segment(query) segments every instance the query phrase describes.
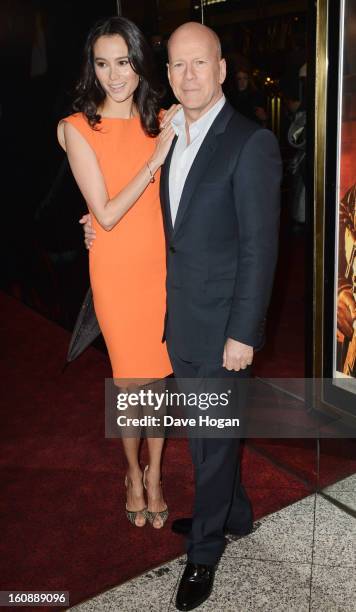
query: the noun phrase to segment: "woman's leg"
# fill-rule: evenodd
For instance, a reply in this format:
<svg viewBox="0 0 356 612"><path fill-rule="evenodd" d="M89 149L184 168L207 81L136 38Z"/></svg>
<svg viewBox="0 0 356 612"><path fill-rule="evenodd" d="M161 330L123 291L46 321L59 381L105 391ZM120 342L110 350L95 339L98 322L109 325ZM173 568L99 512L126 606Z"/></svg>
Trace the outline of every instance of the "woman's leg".
<svg viewBox="0 0 356 612"><path fill-rule="evenodd" d="M130 437L128 438L122 438L122 441L126 458L128 465L126 483L127 481L127 504L126 506L128 511L139 511L144 509L146 505L144 495L142 479L142 473L138 458L141 439L139 438ZM140 527L145 525L146 519L143 512L138 512L135 521L136 526Z"/></svg>
<svg viewBox="0 0 356 612"><path fill-rule="evenodd" d="M147 509L151 512L162 512L168 508L164 500L161 483L161 469L162 453L165 440L164 433L164 426L162 425L155 428L146 428L147 441L149 457L149 466L145 473L145 485L147 489L147 494L148 500ZM166 386L166 379L161 380L157 380L149 387L156 392L164 393ZM156 515L152 523L154 527L161 528L164 523L162 517ZM162 404L159 414L161 422L166 411ZM152 414L149 408L145 410L146 414ZM158 413L154 413L156 417Z"/></svg>
<svg viewBox="0 0 356 612"><path fill-rule="evenodd" d="M164 438L158 438L147 438L149 457L149 466L145 473L145 483L147 491L148 502L147 507L150 512L159 512L163 511L168 507L164 500L161 484L161 462L164 443ZM153 521L153 526L160 529L163 525L163 520L158 514Z"/></svg>
<svg viewBox="0 0 356 612"><path fill-rule="evenodd" d="M125 479L126 489L126 510L138 513L135 518L135 525L139 527L145 526L146 518L142 511L146 506L142 477L142 472L139 461L139 453L141 441L141 428L130 426L124 428L120 428L122 433L122 442L126 459L128 465ZM127 416L133 418L141 418L141 406L130 406ZM130 390L123 379L115 380L115 386L117 386L120 392L129 395Z"/></svg>

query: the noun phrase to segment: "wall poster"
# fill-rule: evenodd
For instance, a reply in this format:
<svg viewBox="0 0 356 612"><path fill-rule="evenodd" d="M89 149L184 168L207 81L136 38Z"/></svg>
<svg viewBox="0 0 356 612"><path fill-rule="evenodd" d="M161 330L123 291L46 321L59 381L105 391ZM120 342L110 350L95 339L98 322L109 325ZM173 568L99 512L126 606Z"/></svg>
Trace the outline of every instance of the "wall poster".
<svg viewBox="0 0 356 612"><path fill-rule="evenodd" d="M319 398L322 407L329 407L352 417L356 417L356 0L318 0L316 56L316 80L314 210L315 214L314 257L314 377L324 381Z"/></svg>

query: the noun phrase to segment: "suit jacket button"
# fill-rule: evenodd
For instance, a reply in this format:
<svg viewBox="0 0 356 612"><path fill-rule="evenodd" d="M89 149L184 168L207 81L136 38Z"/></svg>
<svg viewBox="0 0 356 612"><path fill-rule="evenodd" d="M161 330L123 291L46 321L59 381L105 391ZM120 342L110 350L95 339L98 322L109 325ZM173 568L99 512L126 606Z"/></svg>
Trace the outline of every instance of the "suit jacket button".
<svg viewBox="0 0 356 612"><path fill-rule="evenodd" d="M176 251L175 247L171 246L170 245L169 250L171 253L175 253Z"/></svg>

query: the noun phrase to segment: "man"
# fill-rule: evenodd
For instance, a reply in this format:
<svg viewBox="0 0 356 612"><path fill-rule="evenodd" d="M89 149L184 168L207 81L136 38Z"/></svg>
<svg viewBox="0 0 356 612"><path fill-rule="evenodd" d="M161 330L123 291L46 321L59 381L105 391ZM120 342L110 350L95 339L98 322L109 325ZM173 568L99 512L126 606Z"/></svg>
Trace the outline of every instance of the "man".
<svg viewBox="0 0 356 612"><path fill-rule="evenodd" d="M167 312L165 330L167 345L175 374L178 379L213 378L247 376L253 359L254 350L263 344L265 315L270 297L277 254L281 165L277 142L271 132L237 114L223 96L222 87L226 73L225 61L221 57L220 41L212 30L197 23L185 23L173 33L168 44L168 77L175 96L183 106L171 121L177 135L161 172L161 195L167 242ZM196 485L193 518L174 526L187 531L187 564L177 592L176 605L179 610L192 610L209 597L213 585L214 569L224 549L226 530L246 535L252 528L251 505L240 483L236 439L191 439L190 444L195 473Z"/></svg>

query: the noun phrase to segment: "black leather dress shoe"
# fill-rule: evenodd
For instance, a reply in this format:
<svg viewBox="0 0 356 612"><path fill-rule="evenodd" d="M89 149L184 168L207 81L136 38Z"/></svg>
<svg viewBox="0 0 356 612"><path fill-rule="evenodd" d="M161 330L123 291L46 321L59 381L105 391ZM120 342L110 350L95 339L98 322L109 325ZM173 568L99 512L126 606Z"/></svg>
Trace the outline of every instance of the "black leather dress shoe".
<svg viewBox="0 0 356 612"><path fill-rule="evenodd" d="M176 598L176 608L181 611L186 611L193 610L205 601L210 595L212 590L214 579L215 565L195 564L188 561L179 585Z"/></svg>
<svg viewBox="0 0 356 612"><path fill-rule="evenodd" d="M186 535L190 532L192 525L192 518L190 517L183 517L185 518L180 518L173 521L171 527L172 532L179 535Z"/></svg>
<svg viewBox="0 0 356 612"><path fill-rule="evenodd" d="M192 517L186 517L184 518L177 519L172 522L171 530L176 534L185 536L191 531L192 523ZM231 529L227 527L225 530L225 533L237 536L245 536L250 534L253 530L253 525L252 521L245 529L237 530Z"/></svg>

